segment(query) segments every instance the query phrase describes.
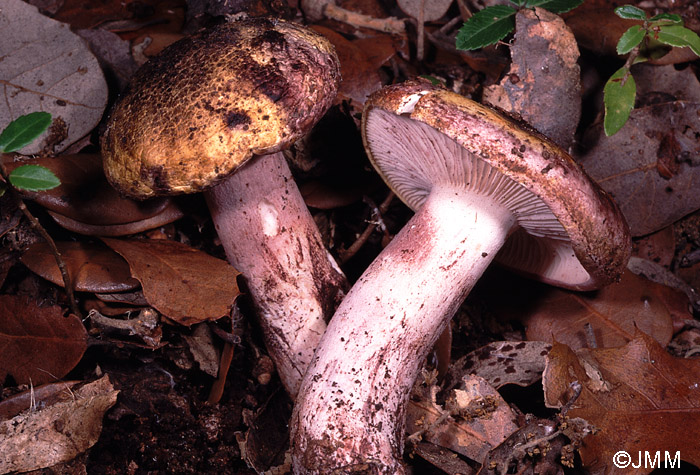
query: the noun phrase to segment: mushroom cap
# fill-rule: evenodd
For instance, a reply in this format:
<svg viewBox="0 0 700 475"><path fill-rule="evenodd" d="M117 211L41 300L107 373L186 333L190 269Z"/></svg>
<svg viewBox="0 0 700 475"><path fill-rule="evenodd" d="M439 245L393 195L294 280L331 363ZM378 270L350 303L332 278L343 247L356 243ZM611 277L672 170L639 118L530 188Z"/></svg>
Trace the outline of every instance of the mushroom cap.
<svg viewBox="0 0 700 475"><path fill-rule="evenodd" d="M421 207L435 184L463 184L494 199L493 190L483 188L484 179L462 172L468 168L488 174L495 170L519 185L511 187L519 194L503 199L516 217L517 225L496 258L501 263L519 272L557 286L579 290L591 290L618 280L628 260L631 250L630 232L623 216L614 202L565 151L527 125L455 93L423 80L413 80L386 87L370 95L365 105L362 127L363 140L371 162L393 191L414 211ZM480 162L478 166L463 166L464 161ZM527 209L517 209L524 202Z"/></svg>
<svg viewBox="0 0 700 475"><path fill-rule="evenodd" d="M111 183L127 196L142 199L154 196L198 192L215 184L253 156L281 151L308 132L331 105L340 81L339 63L333 47L325 38L302 26L281 20L258 18L226 23L183 39L169 46L139 69L123 96L112 110L102 141L105 174Z"/></svg>

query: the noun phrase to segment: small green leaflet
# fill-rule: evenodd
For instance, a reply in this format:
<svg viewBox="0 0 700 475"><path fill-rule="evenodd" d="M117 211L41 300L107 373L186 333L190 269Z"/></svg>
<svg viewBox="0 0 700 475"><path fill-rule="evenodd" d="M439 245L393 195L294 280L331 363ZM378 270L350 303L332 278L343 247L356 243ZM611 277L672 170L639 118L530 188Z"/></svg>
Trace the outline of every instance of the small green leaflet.
<svg viewBox="0 0 700 475"><path fill-rule="evenodd" d="M649 19L650 22L663 22L668 21L675 24L682 24L683 22L682 18L679 15L666 13L661 13Z"/></svg>
<svg viewBox="0 0 700 475"><path fill-rule="evenodd" d="M605 109L604 126L604 131L607 136L611 136L620 130L624 125L628 119L634 104L636 92L636 84L634 79L630 73L628 68L622 67L611 76L604 88L604 105Z"/></svg>
<svg viewBox="0 0 700 475"><path fill-rule="evenodd" d="M688 46L698 56L700 56L700 38L696 33L689 29L677 24L669 25L660 26L658 33L656 33L655 37L659 42L676 47L683 47Z"/></svg>
<svg viewBox="0 0 700 475"><path fill-rule="evenodd" d="M60 181L50 170L45 167L37 165L22 165L13 170L9 177L10 182L15 188L28 191L43 191L55 188L60 185Z"/></svg>
<svg viewBox="0 0 700 475"><path fill-rule="evenodd" d="M543 8L551 12L556 13L564 13L569 11L577 7L582 4L584 0L529 0L526 5L528 7L538 7Z"/></svg>
<svg viewBox="0 0 700 475"><path fill-rule="evenodd" d="M639 25L636 25L629 28L620 38L617 45L617 54L623 55L629 52L641 43L645 36L647 31Z"/></svg>
<svg viewBox="0 0 700 475"><path fill-rule="evenodd" d="M34 112L19 117L10 123L0 134L0 152L9 153L18 150L32 142L48 128L51 122L51 115L46 112Z"/></svg>
<svg viewBox="0 0 700 475"><path fill-rule="evenodd" d="M481 48L495 43L506 37L515 27L515 18L516 10L510 6L502 5L496 5L485 8L474 14L462 27L457 34L456 43L457 49L464 50L472 50Z"/></svg>
<svg viewBox="0 0 700 475"><path fill-rule="evenodd" d="M619 16L624 19L638 20L642 21L646 20L646 12L639 8L635 7L631 5L626 5L618 7L613 11Z"/></svg>

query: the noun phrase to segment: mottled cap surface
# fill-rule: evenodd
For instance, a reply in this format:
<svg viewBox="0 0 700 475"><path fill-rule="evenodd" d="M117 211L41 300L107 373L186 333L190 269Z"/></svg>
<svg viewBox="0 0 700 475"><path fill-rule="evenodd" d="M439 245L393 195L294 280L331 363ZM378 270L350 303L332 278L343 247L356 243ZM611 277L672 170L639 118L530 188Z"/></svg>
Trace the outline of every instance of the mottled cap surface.
<svg viewBox="0 0 700 475"><path fill-rule="evenodd" d="M494 110L426 81L417 80L386 87L372 94L365 104L362 129L364 143L371 161L382 177L404 202L415 210L421 207L434 185L448 183L491 198L496 192L476 185L485 182L477 175L499 173L518 184L502 204L512 211L518 225L509 237L496 259L507 266L554 285L581 290L594 289L618 280L629 258L631 245L629 229L617 205L583 170L567 153L533 129ZM444 135L456 146L436 146ZM485 164L466 166L467 162Z"/></svg>
<svg viewBox="0 0 700 475"><path fill-rule="evenodd" d="M276 152L286 148L309 131L331 105L340 80L339 63L333 47L325 38L302 26L281 20L249 19L223 24L174 43L139 69L126 92L112 110L102 141L105 174L111 183L124 194L139 199L155 196L197 192L214 185L254 155Z"/></svg>

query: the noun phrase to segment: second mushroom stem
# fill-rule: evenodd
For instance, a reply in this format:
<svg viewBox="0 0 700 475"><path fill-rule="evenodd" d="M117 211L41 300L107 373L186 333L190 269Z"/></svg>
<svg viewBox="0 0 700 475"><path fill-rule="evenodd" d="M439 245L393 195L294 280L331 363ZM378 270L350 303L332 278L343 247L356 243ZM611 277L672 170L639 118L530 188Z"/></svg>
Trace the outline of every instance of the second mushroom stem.
<svg viewBox="0 0 700 475"><path fill-rule="evenodd" d="M296 396L302 378L326 327L326 323L343 297L348 285L345 277L323 244L317 227L296 185L282 152L254 158L222 183L209 190L205 194L217 231L230 263L241 272L255 308L270 356L275 363L283 384L292 398Z"/></svg>
<svg viewBox="0 0 700 475"><path fill-rule="evenodd" d="M369 464L373 473L404 473L400 462L403 445L406 402L419 370L428 352L461 303L503 244L515 224L515 218L506 208L486 197L470 196L447 185L433 190L424 205L364 273L348 294L331 321L301 387L292 420L292 456L296 473L329 473L333 470Z"/></svg>

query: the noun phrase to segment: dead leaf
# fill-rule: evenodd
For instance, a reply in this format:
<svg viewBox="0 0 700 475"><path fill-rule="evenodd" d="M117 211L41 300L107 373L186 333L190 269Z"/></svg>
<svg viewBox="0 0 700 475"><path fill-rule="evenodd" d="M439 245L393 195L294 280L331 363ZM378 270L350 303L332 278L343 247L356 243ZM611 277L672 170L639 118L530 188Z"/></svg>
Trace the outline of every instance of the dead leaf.
<svg viewBox="0 0 700 475"><path fill-rule="evenodd" d="M686 215L700 208L700 195L697 191L697 184L700 180L700 143L697 139L700 134L700 102L675 101L633 109L628 121L620 131L611 137L604 136L601 124L596 124L587 133L583 143L591 148L578 159L588 174L615 198L629 224L633 236L645 235L663 228ZM671 140L678 146L673 148L675 156L670 159L676 163L670 176L658 172L659 154L666 153L667 149L662 150L662 140ZM668 162L669 156L663 159Z"/></svg>
<svg viewBox="0 0 700 475"><path fill-rule="evenodd" d="M9 172L19 166L30 164L43 166L54 172L61 182L59 186L51 190L39 192L23 192L23 195L35 201L44 207L63 216L85 224L98 226L117 225L125 225L158 216L172 206L172 200L165 198L156 198L143 201L138 201L123 197L109 184L104 175L102 167L102 157L98 154L69 154L56 157L40 157L13 161L8 154L4 160Z"/></svg>
<svg viewBox="0 0 700 475"><path fill-rule="evenodd" d="M11 121L24 114L39 111L50 112L53 118L52 126L36 141L20 150L22 154L38 153L41 149L50 148L57 153L90 132L102 117L107 102L107 86L100 66L82 39L70 31L69 26L41 15L36 8L20 0L4 0L0 14L0 29L3 33L3 40L0 44L0 56L3 60L0 72L0 82L3 86L3 99L0 103L0 130L4 129Z"/></svg>
<svg viewBox="0 0 700 475"><path fill-rule="evenodd" d="M63 400L38 410L28 410L8 420L0 422L0 473L29 471L44 468L73 459L96 443L101 432L104 413L115 404L119 391L115 390L108 378L105 374L101 379L73 390L68 389L63 392Z"/></svg>
<svg viewBox="0 0 700 475"><path fill-rule="evenodd" d="M597 346L606 348L622 346L632 339L637 329L647 332L663 345L667 345L673 334L672 315L678 310L667 303L666 287L638 276L628 271L624 273L620 282L612 284L596 292L588 293L579 293L552 288L547 291L526 314L520 315L526 327L527 339L551 342L555 340L576 349L590 347L584 324L590 324ZM676 299L685 297L674 293ZM692 318L688 313L686 304L686 318Z"/></svg>
<svg viewBox="0 0 700 475"><path fill-rule="evenodd" d="M691 102L700 102L700 83L690 67L679 70L672 65L660 66L645 64L636 64L632 70L637 86L637 92L636 107L651 105L655 103L680 101Z"/></svg>
<svg viewBox="0 0 700 475"><path fill-rule="evenodd" d="M338 93L338 100L352 100L356 108L361 109L368 95L383 86L378 71L379 67L395 53L391 37L387 35L373 38L371 43L365 42L359 45L354 41L350 41L340 34L328 28L318 25L313 25L312 29L325 37L335 46L341 66L342 81Z"/></svg>
<svg viewBox="0 0 700 475"><path fill-rule="evenodd" d="M512 410L495 389L484 379L474 375L465 375L461 380L458 389L453 389L444 408L437 404L435 398L438 388L434 385L426 391L422 391L423 395L415 390L407 408L406 423L406 432L414 439L418 440L422 439L466 456L475 461L482 461L489 450L503 442L510 434L518 429L515 415Z"/></svg>
<svg viewBox="0 0 700 475"><path fill-rule="evenodd" d="M444 16L454 0L397 0L397 3L403 12L416 19L420 18L422 13L424 22L429 22L437 20Z"/></svg>
<svg viewBox="0 0 700 475"><path fill-rule="evenodd" d="M652 338L640 331L625 347L602 349L583 349L575 352L565 345L555 343L547 358L547 366L542 377L547 407L559 408L568 402L572 395L569 385L576 380L582 387L581 392L568 411L567 416L582 418L597 428L595 433L587 437L579 450L584 466L594 473L608 473L616 470L612 464L615 453L621 450L631 454L635 463L639 454L651 453L680 452L682 460L700 467L700 451L696 450L700 435L700 361L672 357ZM626 473L638 474L650 472L642 464L641 468L627 467Z"/></svg>
<svg viewBox="0 0 700 475"><path fill-rule="evenodd" d="M165 240L122 240L103 238L105 243L125 258L129 264L132 275L141 282L144 294L149 303L164 315L180 324L188 326L202 321L218 319L228 314L238 294L236 278L239 273L225 261L216 258L181 243Z"/></svg>
<svg viewBox="0 0 700 475"><path fill-rule="evenodd" d="M552 346L548 343L541 341L503 341L490 343L461 357L450 365L449 374L449 381L459 381L468 374L475 374L486 380L497 389L507 384L515 384L521 386L528 386L538 381L544 369L544 357Z"/></svg>
<svg viewBox="0 0 700 475"><path fill-rule="evenodd" d="M572 145L575 131L578 125L581 113L580 68L578 64L579 52L574 36L559 16L537 7L535 10L523 9L517 13L515 40L511 48L512 63L509 73L505 75L500 84L489 87L484 90L484 100L507 111L517 113L537 130L565 149Z"/></svg>
<svg viewBox="0 0 700 475"><path fill-rule="evenodd" d="M78 291L104 293L121 292L133 290L139 286L139 282L131 277L128 264L119 254L101 244L86 242L74 242L56 242L57 247L63 259L73 283L74 290ZM41 241L30 246L21 257L21 262L38 275L59 286L64 287L64 282L54 255L46 242Z"/></svg>
<svg viewBox="0 0 700 475"><path fill-rule="evenodd" d="M675 237L673 227L668 226L656 232L634 240L632 255L638 258L649 260L663 267L670 268L674 258L675 250Z"/></svg>
<svg viewBox="0 0 700 475"><path fill-rule="evenodd" d="M199 365L200 370L213 377L217 377L219 369L219 356L217 347L214 344L212 333L206 324L199 324L194 327L192 335L183 334L183 337L187 343L191 354Z"/></svg>
<svg viewBox="0 0 700 475"><path fill-rule="evenodd" d="M425 442L421 442L413 447L412 455L416 455L422 458L448 475L461 475L475 473L469 464L460 458L452 451L440 447L434 444Z"/></svg>
<svg viewBox="0 0 700 475"><path fill-rule="evenodd" d="M80 319L74 315L63 316L63 311L60 306L39 307L36 302L24 296L0 295L0 381L4 381L7 375L11 376L17 384L41 384L62 378L78 363L87 347L87 333Z"/></svg>
<svg viewBox="0 0 700 475"><path fill-rule="evenodd" d="M615 6L608 3L601 8L591 5L589 0L579 7L572 10L564 15L566 23L573 32L581 48L589 50L600 56L604 55L617 57L616 46L623 33L631 26L641 24L641 21L622 19L614 13Z"/></svg>

